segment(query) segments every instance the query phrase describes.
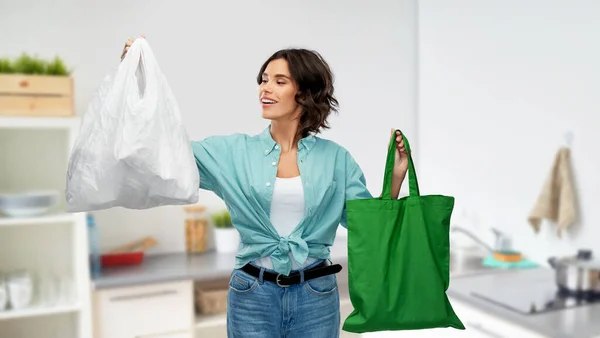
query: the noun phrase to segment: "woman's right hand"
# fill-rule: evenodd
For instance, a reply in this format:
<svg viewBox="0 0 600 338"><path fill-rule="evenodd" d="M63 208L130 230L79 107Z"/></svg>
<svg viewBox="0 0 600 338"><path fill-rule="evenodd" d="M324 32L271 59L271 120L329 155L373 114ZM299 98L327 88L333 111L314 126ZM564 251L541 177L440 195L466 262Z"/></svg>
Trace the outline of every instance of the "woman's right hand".
<svg viewBox="0 0 600 338"><path fill-rule="evenodd" d="M133 43L136 40L133 38L129 38L126 42L122 52L121 58L121 62L123 60L130 47ZM143 38L145 38L145 35L140 36Z"/></svg>

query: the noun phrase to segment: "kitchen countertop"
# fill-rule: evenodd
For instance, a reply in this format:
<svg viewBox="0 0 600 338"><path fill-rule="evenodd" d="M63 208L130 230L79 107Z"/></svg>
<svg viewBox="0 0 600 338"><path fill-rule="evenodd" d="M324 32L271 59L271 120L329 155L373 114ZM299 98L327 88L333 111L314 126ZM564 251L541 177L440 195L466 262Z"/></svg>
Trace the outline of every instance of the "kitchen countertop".
<svg viewBox="0 0 600 338"><path fill-rule="evenodd" d="M532 289L519 288L519 285L541 285L538 283L547 283L554 288L554 271L546 268L535 268L537 269L501 271L460 276L456 276L451 279L450 286L447 292L448 296L482 311L490 315L523 327L546 337L559 338L591 338L600 336L600 302L598 303L534 314L526 315L495 304L474 295L472 293L489 294L497 290L508 291L517 296ZM515 289L507 289L513 285Z"/></svg>
<svg viewBox="0 0 600 338"><path fill-rule="evenodd" d="M101 289L139 285L184 280L193 280L202 281L228 278L234 268L236 253L218 253L213 251L201 254L189 255L185 253L174 253L147 255L141 265L104 268L101 274L92 280L94 289ZM345 269L347 260L347 249L346 244L336 242L330 249L330 255L332 262L341 264ZM341 273L339 278L343 279L345 274Z"/></svg>

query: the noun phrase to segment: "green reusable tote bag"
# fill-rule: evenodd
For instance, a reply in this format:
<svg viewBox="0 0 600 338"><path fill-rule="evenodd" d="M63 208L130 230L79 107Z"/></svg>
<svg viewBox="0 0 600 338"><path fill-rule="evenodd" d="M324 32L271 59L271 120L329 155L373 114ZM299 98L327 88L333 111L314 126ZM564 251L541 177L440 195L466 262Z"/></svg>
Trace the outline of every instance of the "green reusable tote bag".
<svg viewBox="0 0 600 338"><path fill-rule="evenodd" d="M464 325L455 313L446 294L449 283L449 224L454 205L454 197L439 195L420 195L417 178L407 138L402 134L409 161L408 170L409 195L400 199L391 199L391 189L396 147L394 132L388 150L382 196L377 198L350 200L346 202L347 213L349 294L354 310L346 319L343 325L343 331L358 333L392 330L408 330L449 327L464 330Z"/></svg>

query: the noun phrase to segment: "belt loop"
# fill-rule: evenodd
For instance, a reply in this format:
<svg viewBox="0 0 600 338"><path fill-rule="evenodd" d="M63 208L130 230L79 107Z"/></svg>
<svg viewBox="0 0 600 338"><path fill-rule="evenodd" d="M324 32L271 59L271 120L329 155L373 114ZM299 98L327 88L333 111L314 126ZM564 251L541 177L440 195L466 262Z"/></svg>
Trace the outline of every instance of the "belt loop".
<svg viewBox="0 0 600 338"><path fill-rule="evenodd" d="M300 275L300 284L304 283L304 269L300 269L299 271Z"/></svg>
<svg viewBox="0 0 600 338"><path fill-rule="evenodd" d="M264 280L263 277L265 269L266 268L262 267L260 268L259 277L259 282L262 284Z"/></svg>

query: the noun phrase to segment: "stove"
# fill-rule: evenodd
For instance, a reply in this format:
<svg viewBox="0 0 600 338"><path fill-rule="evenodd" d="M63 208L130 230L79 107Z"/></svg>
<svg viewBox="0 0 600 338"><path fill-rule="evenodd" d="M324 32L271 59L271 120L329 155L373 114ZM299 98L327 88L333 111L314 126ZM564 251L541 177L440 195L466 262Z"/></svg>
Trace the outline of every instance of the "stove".
<svg viewBox="0 0 600 338"><path fill-rule="evenodd" d="M582 306L595 303L600 303L600 298L578 297L571 295L558 289L553 279L550 279L546 276L536 277L525 280L520 280L516 278L501 284L492 284L487 287L481 287L481 285L471 292L471 295L482 300L518 313L526 315L533 315Z"/></svg>

